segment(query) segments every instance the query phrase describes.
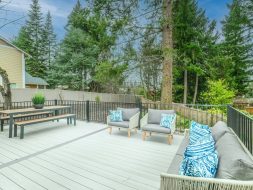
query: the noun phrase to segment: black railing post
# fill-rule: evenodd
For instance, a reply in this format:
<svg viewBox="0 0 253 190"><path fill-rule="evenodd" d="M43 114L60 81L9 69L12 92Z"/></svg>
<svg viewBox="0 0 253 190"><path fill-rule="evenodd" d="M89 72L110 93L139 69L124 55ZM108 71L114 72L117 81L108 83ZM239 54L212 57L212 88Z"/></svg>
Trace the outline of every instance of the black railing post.
<svg viewBox="0 0 253 190"><path fill-rule="evenodd" d="M230 113L230 107L231 106L227 105L227 124L230 128L231 127L230 124L230 116L231 118Z"/></svg>
<svg viewBox="0 0 253 190"><path fill-rule="evenodd" d="M54 105L57 106L58 102L57 103L57 99L54 100Z"/></svg>
<svg viewBox="0 0 253 190"><path fill-rule="evenodd" d="M54 100L54 105L57 106L58 104L57 99ZM56 116L59 115L59 110L55 110L55 114ZM56 121L59 122L59 120Z"/></svg>
<svg viewBox="0 0 253 190"><path fill-rule="evenodd" d="M139 121L139 130L141 126L140 125L141 118L143 117L142 112L142 102L140 100L139 105L140 112Z"/></svg>
<svg viewBox="0 0 253 190"><path fill-rule="evenodd" d="M89 105L90 107L89 102L89 100L87 100L86 103L86 118L88 123L90 120L90 110Z"/></svg>

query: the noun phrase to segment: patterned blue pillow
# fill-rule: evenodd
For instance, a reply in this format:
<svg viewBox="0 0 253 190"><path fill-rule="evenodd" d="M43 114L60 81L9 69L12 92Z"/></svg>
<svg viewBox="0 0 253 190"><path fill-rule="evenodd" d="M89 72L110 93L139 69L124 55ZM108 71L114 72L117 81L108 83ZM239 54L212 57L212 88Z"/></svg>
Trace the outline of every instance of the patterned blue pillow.
<svg viewBox="0 0 253 190"><path fill-rule="evenodd" d="M169 130L172 126L173 121L176 119L176 114L162 114L161 117L160 126L162 127L169 128Z"/></svg>
<svg viewBox="0 0 253 190"><path fill-rule="evenodd" d="M122 110L111 110L109 111L110 121L115 122L119 122L123 121L122 112Z"/></svg>
<svg viewBox="0 0 253 190"><path fill-rule="evenodd" d="M189 144L195 143L199 138L207 135L211 135L211 131L209 127L207 126L209 125L205 125L195 122L196 121L191 121L190 128L190 134L189 138L190 140Z"/></svg>
<svg viewBox="0 0 253 190"><path fill-rule="evenodd" d="M216 150L214 145L215 143L212 136L208 134L209 135L203 136L194 144L188 145L184 154L184 158L180 166L180 175L183 175L197 177L214 178L216 174L218 165L218 154Z"/></svg>

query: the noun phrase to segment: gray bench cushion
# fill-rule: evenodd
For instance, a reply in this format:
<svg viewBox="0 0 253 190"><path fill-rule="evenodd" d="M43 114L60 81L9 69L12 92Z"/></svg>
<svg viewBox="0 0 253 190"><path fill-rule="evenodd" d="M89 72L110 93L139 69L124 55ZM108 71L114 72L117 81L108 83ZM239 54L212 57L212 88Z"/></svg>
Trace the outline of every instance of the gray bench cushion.
<svg viewBox="0 0 253 190"><path fill-rule="evenodd" d="M189 143L189 135L186 135L182 142L181 143L176 154L179 155L184 156L184 154L185 150Z"/></svg>
<svg viewBox="0 0 253 190"><path fill-rule="evenodd" d="M167 128L163 127L159 126L161 125L152 124L148 124L143 127L142 128L143 131L155 132L160 133L170 134L171 132L171 130Z"/></svg>
<svg viewBox="0 0 253 190"><path fill-rule="evenodd" d="M177 154L177 156L176 154L172 161L167 172L170 174L172 174L179 175L179 171L181 163L183 159L183 156Z"/></svg>
<svg viewBox="0 0 253 190"><path fill-rule="evenodd" d="M225 133L219 140L216 144L216 148L218 152L219 158L219 164L217 173L216 177L219 178L227 179L242 180L252 180L253 178L253 162L251 159L244 150L242 146L240 144L237 138L237 137L230 133Z"/></svg>
<svg viewBox="0 0 253 190"><path fill-rule="evenodd" d="M228 128L226 123L222 121L218 121L211 129L212 135L216 143L225 133L229 132L230 134L230 132L229 128Z"/></svg>
<svg viewBox="0 0 253 190"><path fill-rule="evenodd" d="M148 124L156 124L160 125L161 117L162 114L175 114L175 111L173 110L161 110L149 109L148 112Z"/></svg>
<svg viewBox="0 0 253 190"><path fill-rule="evenodd" d="M109 122L108 125L113 126L125 128L129 128L129 122L127 121L124 121L120 122Z"/></svg>
<svg viewBox="0 0 253 190"><path fill-rule="evenodd" d="M118 110L122 110L122 116L124 121L129 121L131 117L132 117L140 111L139 108L118 108Z"/></svg>

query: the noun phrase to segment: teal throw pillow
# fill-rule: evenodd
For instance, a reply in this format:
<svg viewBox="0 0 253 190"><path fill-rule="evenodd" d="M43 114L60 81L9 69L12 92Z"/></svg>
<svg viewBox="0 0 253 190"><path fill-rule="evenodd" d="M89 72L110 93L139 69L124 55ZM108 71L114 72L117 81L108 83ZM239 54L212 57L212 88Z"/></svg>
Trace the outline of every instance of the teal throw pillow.
<svg viewBox="0 0 253 190"><path fill-rule="evenodd" d="M189 144L186 149L184 154L184 158L180 166L180 170L178 174L183 175L195 177L214 178L216 174L218 166L218 154L216 150L215 149L214 141L212 135L207 134L209 135L203 136L197 140L194 144Z"/></svg>
<svg viewBox="0 0 253 190"><path fill-rule="evenodd" d="M161 117L160 126L163 127L171 129L173 123L176 118L176 114L162 114Z"/></svg>
<svg viewBox="0 0 253 190"><path fill-rule="evenodd" d="M113 122L122 122L123 120L122 114L122 110L111 110L109 111L110 121Z"/></svg>
<svg viewBox="0 0 253 190"><path fill-rule="evenodd" d="M207 126L209 125L205 125L195 122L196 121L191 121L190 126L190 134L189 138L190 140L189 144L195 143L199 138L207 135L211 135L211 131L209 127Z"/></svg>

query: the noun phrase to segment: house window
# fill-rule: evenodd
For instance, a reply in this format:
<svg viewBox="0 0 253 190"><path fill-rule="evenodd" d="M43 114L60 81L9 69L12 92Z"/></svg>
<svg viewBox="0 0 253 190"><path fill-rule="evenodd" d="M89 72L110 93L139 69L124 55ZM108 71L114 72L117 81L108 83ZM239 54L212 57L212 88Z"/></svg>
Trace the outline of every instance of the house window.
<svg viewBox="0 0 253 190"><path fill-rule="evenodd" d="M16 83L11 83L10 86L10 88L13 88L11 89L16 88Z"/></svg>

